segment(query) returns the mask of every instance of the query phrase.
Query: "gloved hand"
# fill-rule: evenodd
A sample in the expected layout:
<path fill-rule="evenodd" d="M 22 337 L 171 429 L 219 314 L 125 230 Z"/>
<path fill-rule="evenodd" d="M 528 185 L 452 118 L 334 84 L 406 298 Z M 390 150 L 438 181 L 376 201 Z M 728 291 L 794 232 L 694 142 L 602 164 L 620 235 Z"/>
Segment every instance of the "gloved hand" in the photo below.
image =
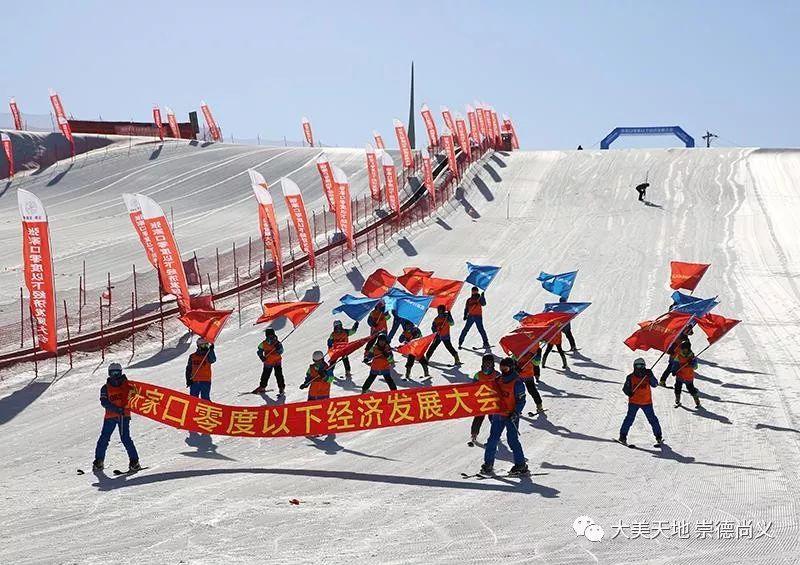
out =
<path fill-rule="evenodd" d="M 300 389 L 304 389 L 308 387 L 308 384 L 304 383 L 299 386 Z"/>
<path fill-rule="evenodd" d="M 519 425 L 520 415 L 517 411 L 513 412 L 509 415 L 509 419 L 517 430 L 518 432 L 519 430 Z"/>
<path fill-rule="evenodd" d="M 370 362 L 365 356 L 362 361 L 365 364 L 369 365 Z"/>
<path fill-rule="evenodd" d="M 354 326 L 353 324 L 353 329 L 357 329 L 359 326 L 359 321 L 355 321 Z"/>
<path fill-rule="evenodd" d="M 463 319 L 465 321 L 467 321 L 468 317 L 468 315 L 466 314 L 464 314 Z"/>

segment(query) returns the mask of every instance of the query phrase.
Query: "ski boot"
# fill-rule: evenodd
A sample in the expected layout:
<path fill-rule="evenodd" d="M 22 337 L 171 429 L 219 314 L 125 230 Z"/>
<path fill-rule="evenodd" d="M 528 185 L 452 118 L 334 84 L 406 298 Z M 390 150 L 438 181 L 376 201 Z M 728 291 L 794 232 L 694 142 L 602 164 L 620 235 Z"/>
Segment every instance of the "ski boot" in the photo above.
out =
<path fill-rule="evenodd" d="M 681 402 L 680 397 L 676 397 L 675 400 L 674 408 L 677 408 L 682 406 Z"/>
<path fill-rule="evenodd" d="M 454 361 L 453 366 L 461 366 L 462 364 L 458 355 L 455 355 L 454 357 Z"/>
<path fill-rule="evenodd" d="M 667 377 L 662 377 L 659 381 L 659 385 L 666 388 L 667 386 Z"/>
<path fill-rule="evenodd" d="M 410 381 L 411 379 L 411 370 L 410 368 L 406 368 L 404 380 Z"/>
<path fill-rule="evenodd" d="M 492 465 L 485 463 L 481 466 L 479 473 L 479 474 L 484 475 L 493 475 L 494 473 L 494 469 Z"/>
<path fill-rule="evenodd" d="M 285 396 L 285 388 L 281 387 L 283 388 L 279 388 L 278 395 L 279 396 Z"/>
<path fill-rule="evenodd" d="M 485 350 L 491 349 L 492 346 L 487 342 L 484 342 L 482 346 Z"/>
<path fill-rule="evenodd" d="M 346 372 L 345 374 L 345 378 L 347 381 L 351 381 L 352 380 L 352 376 L 351 372 Z"/>
<path fill-rule="evenodd" d="M 540 404 L 536 404 L 536 413 L 539 414 L 543 414 L 545 411 L 541 403 Z"/>
<path fill-rule="evenodd" d="M 698 409 L 702 408 L 700 401 L 699 395 L 700 394 L 696 393 L 692 395 L 692 396 L 694 400 L 696 408 Z"/>
<path fill-rule="evenodd" d="M 129 463 L 129 472 L 134 472 L 142 470 L 142 467 L 138 459 L 134 460 L 130 460 Z"/>
<path fill-rule="evenodd" d="M 626 446 L 628 445 L 627 440 L 627 436 L 623 435 L 620 435 L 617 441 L 621 444 Z"/>
<path fill-rule="evenodd" d="M 530 472 L 529 468 L 527 464 L 523 463 L 524 464 L 517 464 L 513 465 L 511 469 L 507 472 L 509 476 L 529 476 Z"/>
<path fill-rule="evenodd" d="M 655 436 L 655 442 L 654 447 L 660 448 L 661 447 L 663 443 L 663 439 L 662 436 L 658 435 L 660 436 Z"/>
<path fill-rule="evenodd" d="M 429 379 L 431 378 L 428 370 L 426 369 L 423 374 L 423 378 L 425 379 Z"/>
<path fill-rule="evenodd" d="M 99 471 L 104 469 L 104 461 L 99 459 L 97 459 L 93 461 L 92 466 L 93 471 Z"/>

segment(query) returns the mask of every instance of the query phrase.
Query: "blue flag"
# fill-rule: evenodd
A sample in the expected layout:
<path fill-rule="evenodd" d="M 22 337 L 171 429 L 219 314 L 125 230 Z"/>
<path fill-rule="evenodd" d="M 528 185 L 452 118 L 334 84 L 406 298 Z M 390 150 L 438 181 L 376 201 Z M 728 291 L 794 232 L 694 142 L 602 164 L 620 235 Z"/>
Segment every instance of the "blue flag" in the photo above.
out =
<path fill-rule="evenodd" d="M 513 319 L 518 322 L 520 322 L 525 318 L 530 315 L 530 314 L 524 311 L 519 311 L 518 313 L 513 316 Z"/>
<path fill-rule="evenodd" d="M 568 299 L 578 271 L 564 273 L 553 275 L 541 271 L 537 279 L 542 282 L 542 287 L 546 290 L 563 298 Z"/>
<path fill-rule="evenodd" d="M 586 302 L 578 302 L 574 303 L 566 302 L 560 302 L 556 303 L 546 303 L 544 306 L 544 312 L 562 312 L 578 314 L 587 308 L 592 303 Z"/>
<path fill-rule="evenodd" d="M 673 303 L 670 307 L 670 311 L 677 307 L 682 306 L 703 300 L 703 299 L 682 293 L 676 290 L 671 296 Z"/>
<path fill-rule="evenodd" d="M 387 311 L 392 311 L 396 309 L 397 305 L 397 301 L 404 298 L 415 297 L 416 295 L 410 293 L 402 289 L 393 287 L 388 290 L 386 294 L 382 298 L 386 306 Z"/>
<path fill-rule="evenodd" d="M 341 304 L 332 310 L 333 314 L 343 313 L 355 321 L 359 321 L 365 317 L 374 307 L 378 303 L 380 299 L 376 299 L 365 297 L 356 297 L 348 294 L 340 298 Z"/>
<path fill-rule="evenodd" d="M 485 291 L 489 285 L 493 280 L 499 271 L 501 267 L 475 265 L 467 262 L 468 275 L 465 280 L 465 282 L 473 285 Z"/>
<path fill-rule="evenodd" d="M 703 299 L 697 300 L 673 307 L 670 311 L 675 312 L 690 314 L 696 318 L 700 318 L 710 311 L 719 304 L 715 298 Z"/>
<path fill-rule="evenodd" d="M 413 295 L 403 298 L 396 299 L 396 312 L 398 317 L 410 321 L 415 325 L 419 325 L 430 306 L 434 298 L 433 296 L 418 296 Z"/>

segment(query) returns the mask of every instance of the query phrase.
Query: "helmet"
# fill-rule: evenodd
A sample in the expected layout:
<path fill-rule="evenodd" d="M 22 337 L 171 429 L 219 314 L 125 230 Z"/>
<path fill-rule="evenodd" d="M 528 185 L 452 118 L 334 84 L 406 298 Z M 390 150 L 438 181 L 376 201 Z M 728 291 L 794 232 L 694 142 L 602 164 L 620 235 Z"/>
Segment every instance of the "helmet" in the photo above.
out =
<path fill-rule="evenodd" d="M 646 363 L 644 359 L 640 357 L 634 360 L 633 364 L 634 368 L 639 367 L 645 367 Z"/>
<path fill-rule="evenodd" d="M 443 314 L 446 313 L 447 310 L 445 305 L 441 304 L 437 307 L 437 311 L 439 314 Z"/>
<path fill-rule="evenodd" d="M 111 377 L 121 376 L 123 371 L 121 364 L 115 362 L 108 365 L 108 375 Z"/>
<path fill-rule="evenodd" d="M 507 367 L 511 369 L 513 369 L 514 368 L 516 364 L 514 360 L 510 357 L 506 357 L 500 361 L 500 367 Z"/>
<path fill-rule="evenodd" d="M 402 319 L 401 323 L 403 328 L 405 329 L 409 329 L 413 327 L 414 325 L 411 321 L 406 319 Z"/>
<path fill-rule="evenodd" d="M 487 354 L 482 357 L 482 366 L 490 365 L 494 367 L 495 359 L 494 355 L 488 354 Z"/>
<path fill-rule="evenodd" d="M 479 287 L 475 286 L 473 286 L 471 290 L 472 294 L 478 294 L 480 291 Z"/>
<path fill-rule="evenodd" d="M 388 339 L 386 334 L 385 333 L 381 333 L 377 336 L 376 341 L 376 342 L 383 343 L 388 343 Z"/>
<path fill-rule="evenodd" d="M 198 348 L 205 348 L 209 346 L 210 344 L 205 338 L 201 337 L 200 336 L 197 340 L 196 345 Z"/>
<path fill-rule="evenodd" d="M 312 357 L 313 361 L 315 362 L 323 360 L 324 356 L 323 352 L 319 350 L 313 352 Z"/>
<path fill-rule="evenodd" d="M 333 327 L 336 328 L 334 329 L 343 327 L 342 321 L 338 320 L 335 320 L 333 323 Z"/>
<path fill-rule="evenodd" d="M 266 328 L 268 329 L 265 329 L 265 336 L 267 339 L 272 338 L 276 338 L 276 335 L 274 329 L 270 328 Z"/>

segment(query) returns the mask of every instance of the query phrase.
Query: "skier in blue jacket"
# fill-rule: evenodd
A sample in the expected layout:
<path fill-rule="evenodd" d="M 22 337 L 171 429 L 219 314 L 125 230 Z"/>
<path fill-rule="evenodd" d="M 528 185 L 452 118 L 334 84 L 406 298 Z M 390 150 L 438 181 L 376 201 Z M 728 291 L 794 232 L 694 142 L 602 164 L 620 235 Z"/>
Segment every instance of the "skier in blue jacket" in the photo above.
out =
<path fill-rule="evenodd" d="M 506 357 L 500 363 L 501 374 L 495 381 L 495 387 L 499 395 L 499 412 L 488 416 L 491 424 L 489 437 L 485 445 L 484 462 L 480 470 L 480 474 L 493 474 L 496 452 L 502 433 L 505 429 L 508 444 L 513 454 L 514 465 L 507 474 L 519 476 L 529 475 L 529 471 L 519 437 L 519 426 L 520 416 L 526 401 L 526 388 L 516 372 L 516 363 L 512 358 Z"/>

